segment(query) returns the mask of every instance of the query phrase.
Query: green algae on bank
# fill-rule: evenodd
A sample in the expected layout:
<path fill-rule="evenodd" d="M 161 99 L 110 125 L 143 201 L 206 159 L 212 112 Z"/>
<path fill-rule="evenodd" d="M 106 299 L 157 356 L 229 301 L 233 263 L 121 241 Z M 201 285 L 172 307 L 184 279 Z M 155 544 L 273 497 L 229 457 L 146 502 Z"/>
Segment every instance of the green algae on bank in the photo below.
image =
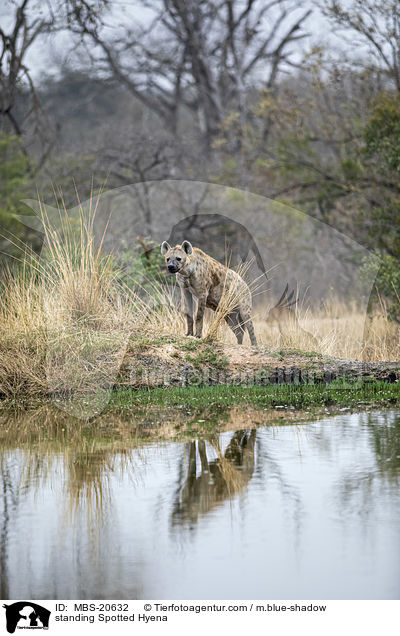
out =
<path fill-rule="evenodd" d="M 304 385 L 288 385 L 284 384 L 246 387 L 236 386 L 171 387 L 151 389 L 126 389 L 116 388 L 111 394 L 107 406 L 97 415 L 86 420 L 94 427 L 112 429 L 112 422 L 126 424 L 138 431 L 146 427 L 146 421 L 153 431 L 160 425 L 167 421 L 185 424 L 194 418 L 206 420 L 209 426 L 211 421 L 218 420 L 222 414 L 230 409 L 252 407 L 253 411 L 270 412 L 276 417 L 292 419 L 291 414 L 300 419 L 303 413 L 336 412 L 341 409 L 349 409 L 357 411 L 379 407 L 384 408 L 400 405 L 400 383 L 376 382 L 351 382 L 335 381 L 328 384 Z M 65 424 L 67 429 L 78 426 L 78 419 L 58 408 L 58 403 L 48 399 L 44 400 L 15 401 L 3 400 L 0 404 L 0 428 L 10 412 L 19 413 L 26 419 L 24 414 L 32 413 L 32 421 L 58 428 Z"/>
<path fill-rule="evenodd" d="M 155 388 L 150 390 L 117 389 L 113 394 L 109 404 L 109 408 L 127 409 L 148 406 L 178 407 L 198 410 L 203 408 L 218 407 L 224 407 L 235 404 L 250 404 L 261 408 L 270 407 L 293 408 L 300 409 L 312 406 L 344 406 L 355 408 L 368 404 L 374 406 L 390 406 L 400 403 L 400 383 L 374 382 L 361 381 L 357 382 L 345 382 L 338 380 L 328 384 L 306 385 L 298 384 L 294 385 L 286 384 L 247 387 L 222 385 L 216 386 Z"/>

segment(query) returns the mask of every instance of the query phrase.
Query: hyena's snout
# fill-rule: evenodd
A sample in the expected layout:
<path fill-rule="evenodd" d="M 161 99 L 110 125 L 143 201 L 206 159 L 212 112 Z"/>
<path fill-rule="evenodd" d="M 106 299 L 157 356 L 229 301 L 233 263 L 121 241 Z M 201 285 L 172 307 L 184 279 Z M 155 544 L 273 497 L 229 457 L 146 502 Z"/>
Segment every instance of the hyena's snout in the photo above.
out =
<path fill-rule="evenodd" d="M 172 273 L 176 273 L 180 271 L 182 267 L 183 262 L 181 257 L 177 257 L 171 256 L 173 257 L 168 257 L 166 260 L 166 264 L 168 272 Z"/>
<path fill-rule="evenodd" d="M 179 266 L 174 262 L 170 262 L 167 264 L 167 268 L 170 273 L 177 273 L 179 270 Z"/>

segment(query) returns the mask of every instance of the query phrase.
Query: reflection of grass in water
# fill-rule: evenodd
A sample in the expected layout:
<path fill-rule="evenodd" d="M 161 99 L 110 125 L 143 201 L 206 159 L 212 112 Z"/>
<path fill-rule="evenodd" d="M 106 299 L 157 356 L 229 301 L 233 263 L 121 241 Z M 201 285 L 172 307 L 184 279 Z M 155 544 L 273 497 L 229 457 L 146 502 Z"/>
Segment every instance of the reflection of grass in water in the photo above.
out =
<path fill-rule="evenodd" d="M 68 515 L 75 516 L 81 508 L 87 510 L 88 520 L 102 513 L 110 500 L 109 478 L 112 473 L 123 470 L 133 465 L 132 449 L 136 448 L 136 431 L 121 424 L 117 427 L 103 427 L 93 424 L 84 424 L 60 411 L 50 403 L 30 410 L 18 409 L 0 409 L 0 442 L 2 450 L 0 454 L 0 464 L 6 459 L 9 452 L 17 447 L 24 451 L 23 456 L 24 464 L 21 473 L 21 484 L 27 486 L 34 484 L 37 489 L 55 474 L 59 484 L 60 472 L 68 494 L 69 506 Z"/>
<path fill-rule="evenodd" d="M 68 458 L 67 463 L 68 478 L 67 487 L 69 506 L 68 513 L 68 517 L 76 518 L 79 514 L 80 510 L 86 510 L 88 525 L 90 527 L 90 522 L 94 517 L 97 521 L 111 500 L 110 481 L 110 472 L 116 471 L 115 461 L 115 457 L 110 455 L 109 451 L 94 449 L 96 443 L 93 443 L 91 449 L 86 448 L 83 452 L 78 453 L 74 453 Z"/>

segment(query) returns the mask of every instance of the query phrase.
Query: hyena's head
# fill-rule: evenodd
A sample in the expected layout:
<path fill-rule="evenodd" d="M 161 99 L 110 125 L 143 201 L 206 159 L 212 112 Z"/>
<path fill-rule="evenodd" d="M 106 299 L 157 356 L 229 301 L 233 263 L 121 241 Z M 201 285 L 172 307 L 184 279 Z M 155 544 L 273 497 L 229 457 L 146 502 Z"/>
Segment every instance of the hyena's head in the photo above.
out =
<path fill-rule="evenodd" d="M 189 265 L 191 260 L 190 257 L 193 252 L 193 247 L 189 241 L 183 241 L 182 245 L 178 245 L 172 248 L 165 240 L 161 246 L 161 254 L 165 256 L 166 267 L 170 273 L 185 273 L 185 268 Z"/>

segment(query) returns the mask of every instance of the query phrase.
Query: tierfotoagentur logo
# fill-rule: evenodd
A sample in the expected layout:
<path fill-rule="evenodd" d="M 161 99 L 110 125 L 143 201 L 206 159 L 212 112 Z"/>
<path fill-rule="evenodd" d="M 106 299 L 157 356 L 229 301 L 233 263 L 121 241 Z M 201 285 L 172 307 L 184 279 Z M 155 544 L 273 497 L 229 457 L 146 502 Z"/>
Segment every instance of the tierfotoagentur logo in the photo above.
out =
<path fill-rule="evenodd" d="M 30 601 L 20 601 L 9 605 L 4 604 L 6 615 L 6 627 L 8 632 L 12 634 L 17 629 L 48 629 L 50 616 L 51 612 L 47 609 L 37 604 Z"/>

